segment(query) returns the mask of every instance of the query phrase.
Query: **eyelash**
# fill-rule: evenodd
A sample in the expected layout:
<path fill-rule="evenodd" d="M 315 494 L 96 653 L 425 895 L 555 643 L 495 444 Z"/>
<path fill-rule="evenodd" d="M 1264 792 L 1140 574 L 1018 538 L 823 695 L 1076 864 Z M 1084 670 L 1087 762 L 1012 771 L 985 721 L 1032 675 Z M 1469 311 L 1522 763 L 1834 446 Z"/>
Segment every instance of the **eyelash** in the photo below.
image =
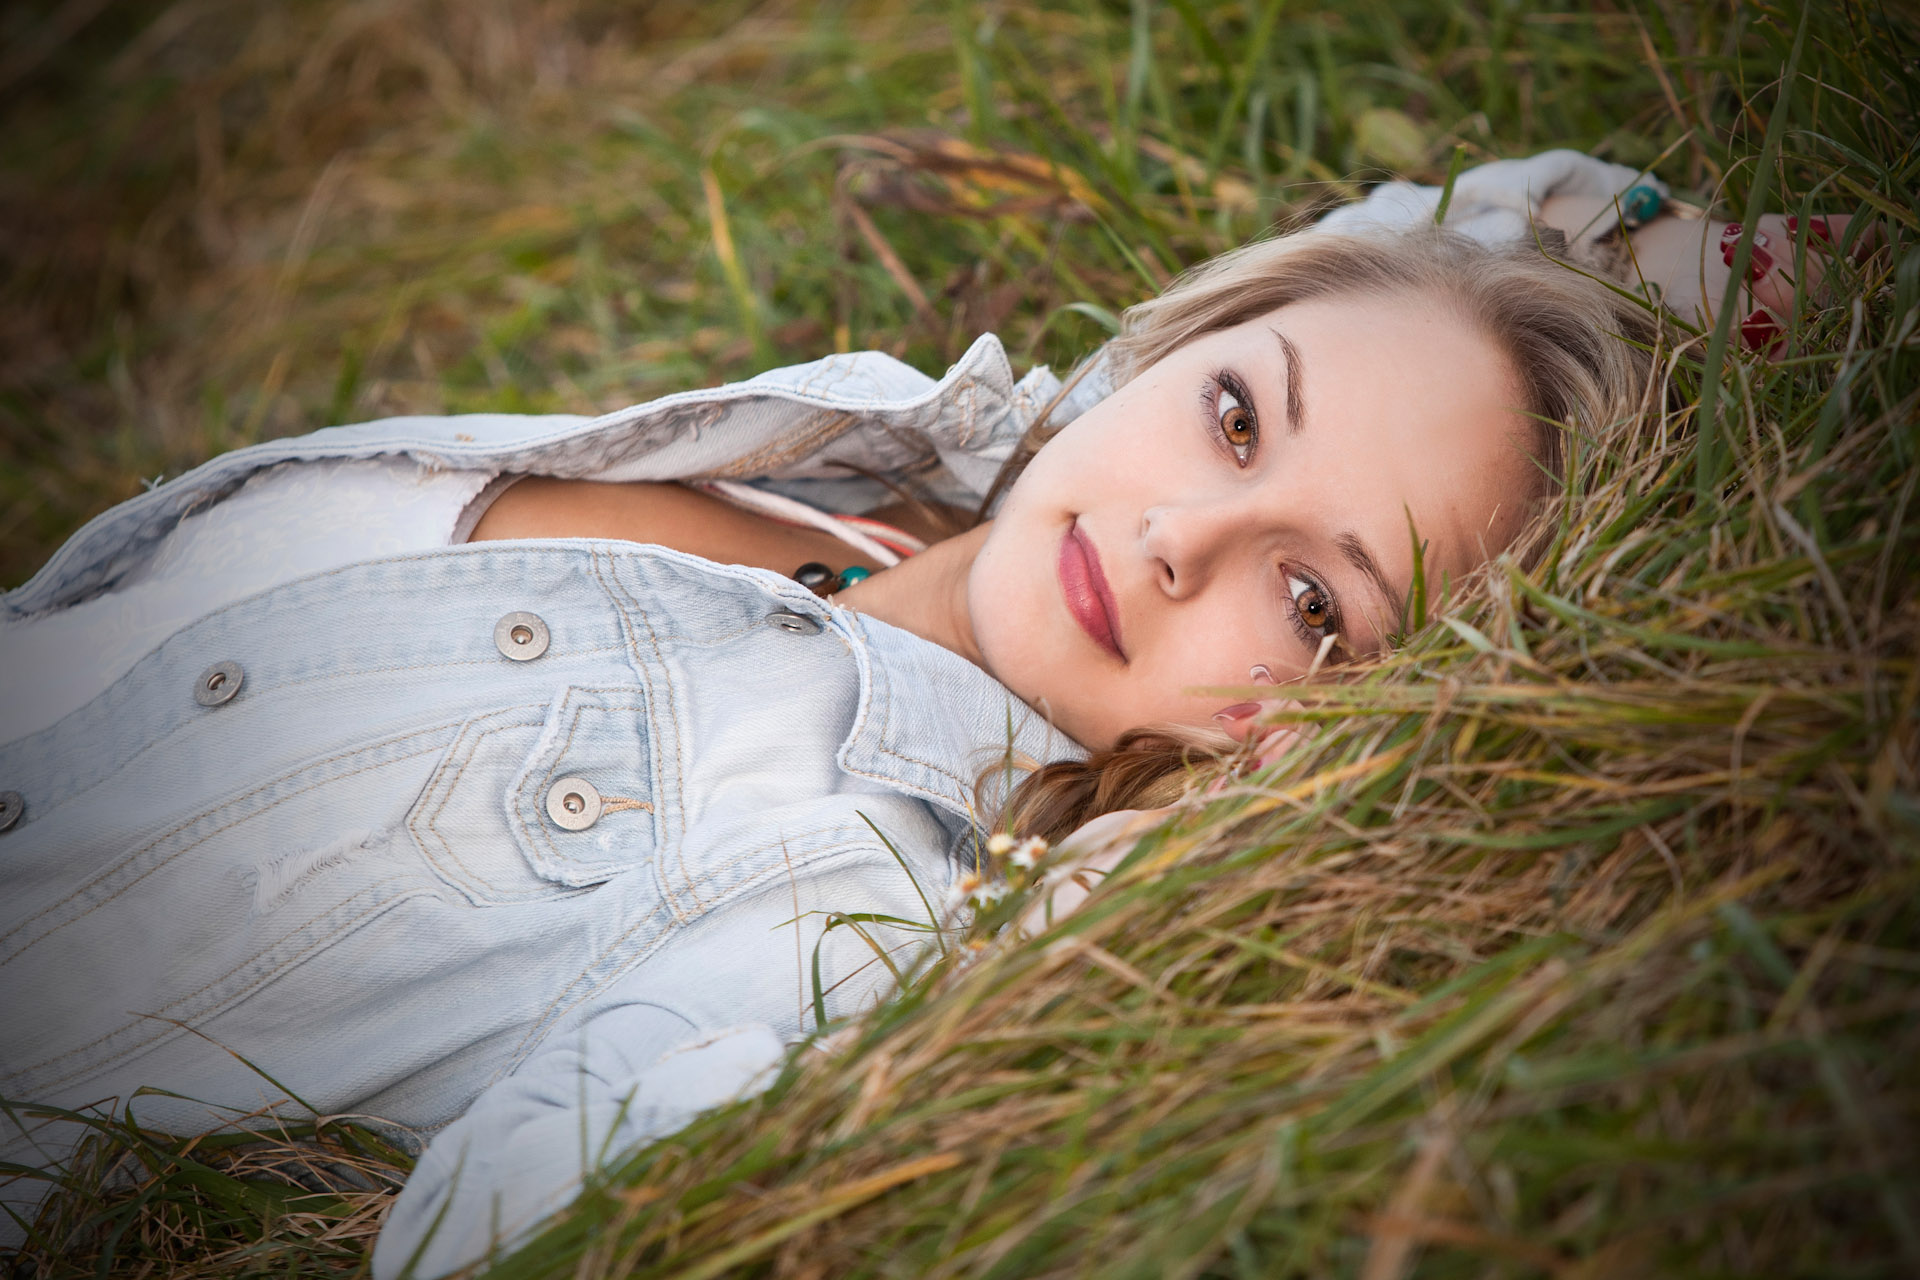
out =
<path fill-rule="evenodd" d="M 1286 582 L 1286 610 L 1290 622 L 1304 644 L 1316 650 L 1326 637 L 1341 635 L 1340 614 L 1337 602 L 1332 592 L 1316 578 L 1307 576 L 1290 566 L 1282 565 L 1282 572 Z M 1325 620 L 1316 626 L 1307 620 L 1299 607 L 1298 598 L 1310 591 L 1318 593 L 1324 603 Z"/>
<path fill-rule="evenodd" d="M 1243 468 L 1251 464 L 1259 443 L 1259 424 L 1254 412 L 1252 398 L 1243 383 L 1231 372 L 1219 371 L 1209 378 L 1202 391 L 1202 402 L 1209 421 L 1209 434 L 1236 464 Z M 1235 444 L 1229 437 L 1222 420 L 1226 413 L 1221 408 L 1223 399 L 1230 397 L 1235 403 L 1231 408 L 1241 410 L 1246 416 L 1246 428 L 1251 438 L 1244 444 Z"/>
<path fill-rule="evenodd" d="M 1238 378 L 1229 372 L 1219 370 L 1209 378 L 1202 392 L 1203 406 L 1210 420 L 1210 434 L 1236 464 L 1243 468 L 1251 464 L 1259 439 L 1258 421 L 1254 414 L 1251 396 Z M 1316 650 L 1328 635 L 1340 635 L 1340 620 L 1337 602 L 1332 592 L 1315 578 L 1301 575 L 1288 566 L 1281 566 L 1286 581 L 1285 606 L 1289 621 L 1304 644 Z M 1229 408 L 1244 411 L 1249 438 L 1245 444 L 1234 444 L 1223 422 L 1222 400 L 1230 397 L 1235 403 Z M 1310 623 L 1302 612 L 1297 600 L 1309 592 L 1317 593 L 1323 602 L 1326 619 L 1317 625 Z"/>

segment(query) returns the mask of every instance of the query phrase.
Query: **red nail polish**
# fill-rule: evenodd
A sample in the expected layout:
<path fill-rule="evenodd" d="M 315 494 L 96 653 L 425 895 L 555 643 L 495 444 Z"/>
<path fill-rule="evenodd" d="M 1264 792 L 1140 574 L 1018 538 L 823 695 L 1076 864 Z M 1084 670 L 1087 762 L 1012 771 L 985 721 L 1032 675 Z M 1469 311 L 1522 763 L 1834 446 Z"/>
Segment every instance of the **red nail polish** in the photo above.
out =
<path fill-rule="evenodd" d="M 1722 229 L 1721 240 L 1738 239 L 1743 229 L 1740 223 L 1729 223 Z"/>
<path fill-rule="evenodd" d="M 1808 220 L 1808 228 L 1811 235 L 1821 240 L 1831 242 L 1832 238 L 1831 232 L 1825 217 L 1813 217 Z M 1797 233 L 1799 224 L 1796 216 L 1788 216 L 1785 220 L 1785 225 L 1790 233 Z"/>
<path fill-rule="evenodd" d="M 1749 350 L 1766 352 L 1781 335 L 1780 325 L 1765 307 L 1754 311 L 1742 321 L 1740 328 L 1743 343 Z"/>
<path fill-rule="evenodd" d="M 1731 268 L 1733 264 L 1738 242 L 1728 239 L 1723 239 L 1720 249 L 1724 264 Z"/>
<path fill-rule="evenodd" d="M 1749 282 L 1757 282 L 1763 278 L 1772 270 L 1774 265 L 1772 257 L 1765 249 L 1756 246 L 1751 250 L 1749 266 Z"/>
<path fill-rule="evenodd" d="M 1260 709 L 1260 703 L 1251 701 L 1232 705 L 1214 714 L 1214 720 L 1224 722 L 1231 722 L 1246 719 L 1256 714 Z"/>

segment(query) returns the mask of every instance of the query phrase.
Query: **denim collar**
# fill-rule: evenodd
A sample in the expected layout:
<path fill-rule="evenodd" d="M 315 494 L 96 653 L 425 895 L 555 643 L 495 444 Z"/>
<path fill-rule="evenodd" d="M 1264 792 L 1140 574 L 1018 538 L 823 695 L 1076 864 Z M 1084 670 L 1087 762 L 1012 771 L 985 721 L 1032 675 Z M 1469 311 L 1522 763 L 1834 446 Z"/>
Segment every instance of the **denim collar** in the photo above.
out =
<path fill-rule="evenodd" d="M 982 826 L 988 815 L 979 814 L 975 796 L 981 775 L 1011 756 L 1017 767 L 1030 767 L 1059 760 L 1084 758 L 1085 751 L 978 666 L 915 634 L 843 608 L 834 608 L 832 622 L 847 635 L 858 666 L 861 688 L 854 726 L 838 753 L 839 765 L 850 773 L 883 781 L 925 800 L 969 830 Z"/>

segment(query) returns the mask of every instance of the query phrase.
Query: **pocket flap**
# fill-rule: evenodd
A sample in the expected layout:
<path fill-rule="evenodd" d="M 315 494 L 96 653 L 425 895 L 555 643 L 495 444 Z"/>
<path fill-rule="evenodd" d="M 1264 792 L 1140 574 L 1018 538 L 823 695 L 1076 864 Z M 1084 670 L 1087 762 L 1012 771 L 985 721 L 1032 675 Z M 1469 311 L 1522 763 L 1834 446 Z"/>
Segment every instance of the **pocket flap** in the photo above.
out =
<path fill-rule="evenodd" d="M 651 861 L 659 839 L 643 688 L 631 687 L 567 687 L 554 702 L 540 734 L 505 797 L 510 830 L 530 864 L 544 878 L 575 888 L 595 884 Z M 576 830 L 561 825 L 549 811 L 549 793 L 564 779 L 582 780 L 598 797 L 598 812 Z"/>

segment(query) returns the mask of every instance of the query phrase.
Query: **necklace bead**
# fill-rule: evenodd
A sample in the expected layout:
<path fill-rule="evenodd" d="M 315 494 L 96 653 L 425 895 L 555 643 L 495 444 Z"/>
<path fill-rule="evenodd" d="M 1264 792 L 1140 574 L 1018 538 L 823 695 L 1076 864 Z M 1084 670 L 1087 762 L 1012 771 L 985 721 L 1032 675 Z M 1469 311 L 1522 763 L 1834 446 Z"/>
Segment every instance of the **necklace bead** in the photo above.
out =
<path fill-rule="evenodd" d="M 840 576 L 836 574 L 825 564 L 818 562 L 808 562 L 798 567 L 791 575 L 796 582 L 818 595 L 825 595 L 836 589 Z"/>
<path fill-rule="evenodd" d="M 828 597 L 870 577 L 872 571 L 863 566 L 855 565 L 835 573 L 828 565 L 818 562 L 808 562 L 798 567 L 791 575 L 794 580 L 822 598 Z"/>

